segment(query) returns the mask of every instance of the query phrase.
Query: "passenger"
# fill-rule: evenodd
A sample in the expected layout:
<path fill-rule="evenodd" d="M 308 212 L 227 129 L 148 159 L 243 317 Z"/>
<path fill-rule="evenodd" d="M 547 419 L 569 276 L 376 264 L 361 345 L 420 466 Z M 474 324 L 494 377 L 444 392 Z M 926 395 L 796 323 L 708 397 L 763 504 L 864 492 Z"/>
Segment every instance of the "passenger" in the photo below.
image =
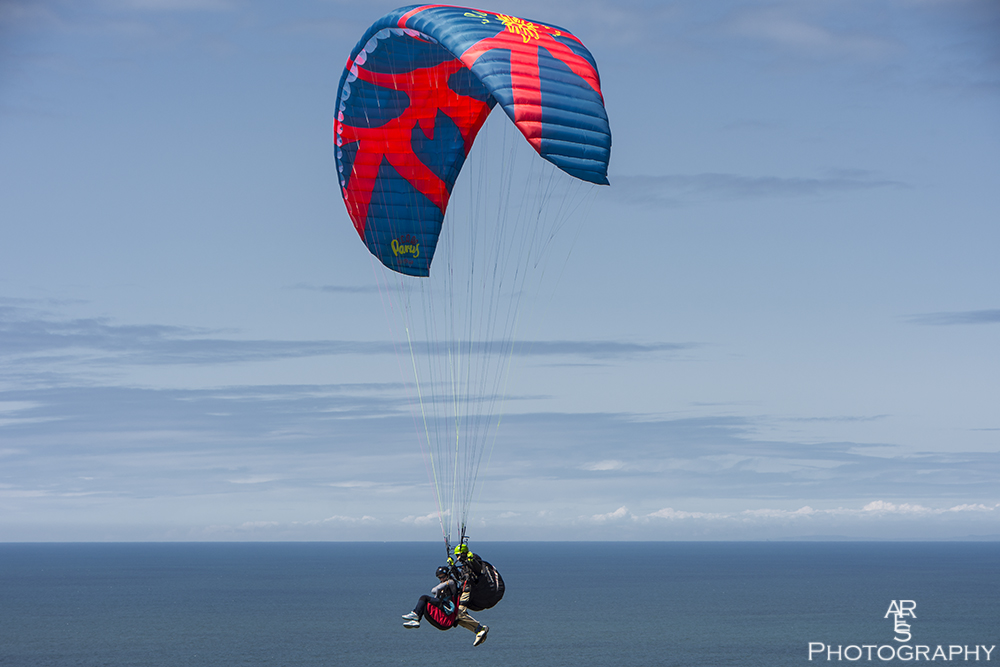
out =
<path fill-rule="evenodd" d="M 432 596 L 424 595 L 420 597 L 414 610 L 402 616 L 404 628 L 418 628 L 422 619 L 426 617 L 431 624 L 441 630 L 446 630 L 459 624 L 476 634 L 473 646 L 478 646 L 484 642 L 489 628 L 480 624 L 468 614 L 464 607 L 456 606 L 456 601 L 461 602 L 456 582 L 449 567 L 437 567 L 436 574 L 440 583 L 431 589 Z M 467 604 L 468 597 L 464 599 Z"/>

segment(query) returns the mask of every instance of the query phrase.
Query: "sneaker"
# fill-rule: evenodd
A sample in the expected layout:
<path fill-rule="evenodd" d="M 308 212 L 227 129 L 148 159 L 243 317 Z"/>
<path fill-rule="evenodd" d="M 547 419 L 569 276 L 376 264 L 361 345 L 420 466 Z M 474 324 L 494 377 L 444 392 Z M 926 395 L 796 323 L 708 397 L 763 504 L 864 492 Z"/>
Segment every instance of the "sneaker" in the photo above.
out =
<path fill-rule="evenodd" d="M 408 620 L 403 623 L 403 628 L 419 628 L 420 624 L 419 620 Z"/>
<path fill-rule="evenodd" d="M 419 621 L 420 619 L 415 612 L 411 611 L 401 616 L 403 620 Z"/>
<path fill-rule="evenodd" d="M 473 646 L 477 646 L 481 644 L 486 641 L 487 635 L 489 630 L 488 626 L 482 625 L 481 624 L 474 641 Z"/>

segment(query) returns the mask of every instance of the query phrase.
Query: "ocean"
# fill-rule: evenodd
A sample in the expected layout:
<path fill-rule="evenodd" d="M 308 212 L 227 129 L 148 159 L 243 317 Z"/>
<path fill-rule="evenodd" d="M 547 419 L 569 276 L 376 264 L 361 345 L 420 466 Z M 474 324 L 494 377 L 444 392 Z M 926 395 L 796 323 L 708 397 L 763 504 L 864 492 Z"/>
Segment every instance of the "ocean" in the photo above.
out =
<path fill-rule="evenodd" d="M 473 615 L 491 628 L 487 642 L 474 649 L 472 633 L 459 627 L 442 633 L 425 622 L 420 629 L 404 630 L 399 617 L 436 583 L 434 571 L 444 558 L 444 545 L 432 543 L 116 543 L 0 544 L 0 665 L 20 667 L 207 667 L 497 665 L 514 667 L 791 665 L 931 662 L 1000 663 L 1000 650 L 985 651 L 1000 642 L 1000 543 L 822 542 L 472 543 L 472 549 L 496 566 L 506 580 L 506 597 L 494 608 Z"/>

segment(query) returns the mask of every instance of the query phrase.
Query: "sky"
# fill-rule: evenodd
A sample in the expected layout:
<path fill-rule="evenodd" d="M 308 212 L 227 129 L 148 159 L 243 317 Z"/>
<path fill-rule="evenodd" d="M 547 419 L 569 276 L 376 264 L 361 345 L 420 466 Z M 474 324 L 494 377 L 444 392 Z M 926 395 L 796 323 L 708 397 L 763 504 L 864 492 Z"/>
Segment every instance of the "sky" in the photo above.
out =
<path fill-rule="evenodd" d="M 512 1 L 478 7 L 564 26 L 584 41 L 597 60 L 614 141 L 607 187 L 596 188 L 567 239 L 568 254 L 532 323 L 530 352 L 513 359 L 506 412 L 472 515 L 472 540 L 999 539 L 1000 532 L 1000 5 L 991 0 L 652 1 Z M 435 504 L 412 415 L 411 394 L 380 299 L 369 255 L 351 225 L 336 184 L 331 131 L 337 84 L 351 48 L 369 25 L 396 4 L 326 0 L 280 3 L 227 0 L 1 0 L 0 22 L 0 541 L 440 540 Z"/>

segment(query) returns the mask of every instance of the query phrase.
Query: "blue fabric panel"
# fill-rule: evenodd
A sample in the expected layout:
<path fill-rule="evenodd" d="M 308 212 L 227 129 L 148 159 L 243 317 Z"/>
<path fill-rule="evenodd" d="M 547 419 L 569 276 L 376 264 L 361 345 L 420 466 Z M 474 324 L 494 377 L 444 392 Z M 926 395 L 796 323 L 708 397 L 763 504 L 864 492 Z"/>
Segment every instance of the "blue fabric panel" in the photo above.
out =
<path fill-rule="evenodd" d="M 468 69 L 460 69 L 453 74 L 449 79 L 448 84 L 449 88 L 459 94 L 465 96 L 481 101 L 488 102 L 493 99 L 490 92 L 476 76 Z"/>
<path fill-rule="evenodd" d="M 581 89 L 591 91 L 588 83 L 544 48 L 539 48 L 539 66 L 542 73 L 542 110 L 543 126 L 541 148 L 541 155 L 574 176 L 593 182 L 606 183 L 606 166 L 610 156 L 611 140 L 606 112 L 603 103 L 580 94 Z"/>
<path fill-rule="evenodd" d="M 405 92 L 392 90 L 379 86 L 375 86 L 361 79 L 357 79 L 349 84 L 349 97 L 342 100 L 344 118 L 344 122 L 355 127 L 378 127 L 395 118 L 399 117 L 409 107 L 409 97 Z"/>
<path fill-rule="evenodd" d="M 337 148 L 336 153 L 336 160 L 340 174 L 345 183 L 349 182 L 354 162 L 359 146 L 357 142 L 353 142 Z"/>
<path fill-rule="evenodd" d="M 477 61 L 472 71 L 476 74 L 500 105 L 506 109 L 511 108 L 513 104 L 513 88 L 511 78 L 511 51 L 506 49 L 495 49 L 482 55 Z"/>
<path fill-rule="evenodd" d="M 418 126 L 413 128 L 411 143 L 416 156 L 445 183 L 449 193 L 451 192 L 459 172 L 465 161 L 464 140 L 457 125 L 439 109 L 438 111 L 433 132 L 433 139 L 428 138 Z"/>
<path fill-rule="evenodd" d="M 453 60 L 454 56 L 438 44 L 424 41 L 405 35 L 394 35 L 386 39 L 380 40 L 376 50 L 368 54 L 364 67 L 370 71 L 382 73 L 405 71 L 436 66 L 446 61 Z"/>
<path fill-rule="evenodd" d="M 388 267 L 401 273 L 416 276 L 429 276 L 429 266 L 440 234 L 442 217 L 439 209 L 395 170 L 387 161 L 383 160 L 369 208 L 365 237 L 365 242 L 370 251 Z"/>
<path fill-rule="evenodd" d="M 597 69 L 597 63 L 588 49 L 578 42 L 569 38 L 562 36 L 564 37 L 555 37 L 556 41 L 568 47 L 577 55 L 587 60 L 596 71 Z"/>

